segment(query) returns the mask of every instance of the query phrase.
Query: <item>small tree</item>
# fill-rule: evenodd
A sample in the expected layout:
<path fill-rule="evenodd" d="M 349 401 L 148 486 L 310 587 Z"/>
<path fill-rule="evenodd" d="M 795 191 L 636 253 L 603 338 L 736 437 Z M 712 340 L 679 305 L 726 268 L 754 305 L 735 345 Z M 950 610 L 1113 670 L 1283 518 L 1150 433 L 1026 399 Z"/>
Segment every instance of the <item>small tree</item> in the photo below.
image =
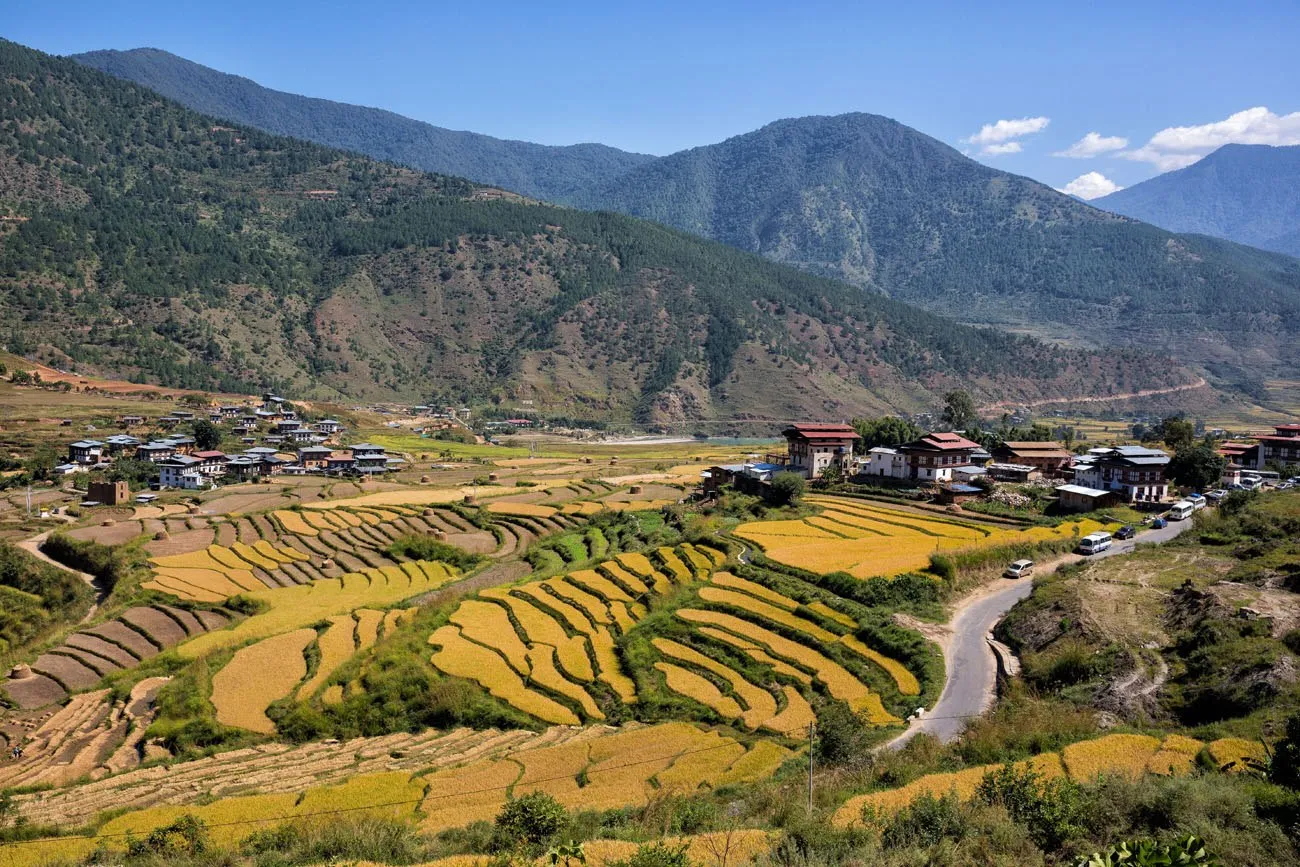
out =
<path fill-rule="evenodd" d="M 213 450 L 220 444 L 222 437 L 220 430 L 211 422 L 205 419 L 200 419 L 193 424 L 193 431 L 196 444 L 200 450 Z"/>
<path fill-rule="evenodd" d="M 804 478 L 799 474 L 788 471 L 782 471 L 774 475 L 771 482 L 772 500 L 776 505 L 781 506 L 796 503 L 805 491 L 806 483 Z"/>
<path fill-rule="evenodd" d="M 954 390 L 944 395 L 945 404 L 941 416 L 943 423 L 951 430 L 965 430 L 978 427 L 979 421 L 974 401 L 970 394 L 964 390 Z"/>

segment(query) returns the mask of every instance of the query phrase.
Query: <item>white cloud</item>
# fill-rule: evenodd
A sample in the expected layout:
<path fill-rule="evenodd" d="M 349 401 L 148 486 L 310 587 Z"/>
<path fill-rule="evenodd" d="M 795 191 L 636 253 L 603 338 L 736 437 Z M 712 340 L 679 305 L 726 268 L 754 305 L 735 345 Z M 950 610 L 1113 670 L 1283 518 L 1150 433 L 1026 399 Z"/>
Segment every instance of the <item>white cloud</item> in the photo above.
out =
<path fill-rule="evenodd" d="M 1050 124 L 1050 118 L 1040 116 L 1017 119 L 1001 119 L 992 124 L 986 124 L 981 127 L 980 131 L 967 139 L 971 144 L 985 145 L 994 144 L 1040 132 Z"/>
<path fill-rule="evenodd" d="M 1054 152 L 1052 156 L 1070 158 L 1090 158 L 1102 154 L 1120 150 L 1128 146 L 1128 139 L 1118 136 L 1102 136 L 1098 132 L 1090 131 L 1081 139 L 1062 151 Z"/>
<path fill-rule="evenodd" d="M 980 153 L 990 156 L 994 156 L 1018 153 L 1022 152 L 1022 146 L 1020 142 L 1015 141 L 998 144 L 990 144 L 983 147 Z"/>
<path fill-rule="evenodd" d="M 1097 171 L 1091 171 L 1076 178 L 1058 191 L 1087 200 L 1091 200 L 1124 189 Z"/>
<path fill-rule="evenodd" d="M 1126 159 L 1150 163 L 1163 172 L 1188 166 L 1219 147 L 1231 143 L 1275 145 L 1300 145 L 1300 111 L 1280 116 L 1261 106 L 1238 112 L 1223 120 L 1199 125 L 1169 127 L 1158 132 L 1142 147 L 1116 154 Z"/>

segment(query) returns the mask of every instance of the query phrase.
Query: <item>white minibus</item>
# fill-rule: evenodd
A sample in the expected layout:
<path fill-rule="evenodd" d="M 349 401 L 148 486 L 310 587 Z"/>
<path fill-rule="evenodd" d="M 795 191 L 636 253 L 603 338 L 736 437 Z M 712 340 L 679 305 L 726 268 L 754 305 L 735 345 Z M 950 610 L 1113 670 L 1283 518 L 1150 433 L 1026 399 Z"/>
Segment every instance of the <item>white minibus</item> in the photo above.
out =
<path fill-rule="evenodd" d="M 1190 517 L 1194 513 L 1195 509 L 1194 504 L 1185 500 L 1174 503 L 1166 516 L 1171 520 L 1184 520 Z"/>
<path fill-rule="evenodd" d="M 1079 553 L 1086 555 L 1092 555 L 1108 549 L 1112 544 L 1112 534 L 1105 532 L 1098 532 L 1087 535 L 1080 540 L 1078 548 Z"/>

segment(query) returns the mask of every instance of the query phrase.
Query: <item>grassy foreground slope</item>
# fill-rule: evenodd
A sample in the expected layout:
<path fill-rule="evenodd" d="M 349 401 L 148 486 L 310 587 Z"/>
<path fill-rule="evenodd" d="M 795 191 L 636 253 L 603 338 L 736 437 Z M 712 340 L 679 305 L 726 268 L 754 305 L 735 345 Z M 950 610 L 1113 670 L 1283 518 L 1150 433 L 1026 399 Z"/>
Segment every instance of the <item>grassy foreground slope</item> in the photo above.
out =
<path fill-rule="evenodd" d="M 957 383 L 1000 400 L 1122 393 L 1188 382 L 1183 370 L 1136 352 L 1088 354 L 956 325 L 904 305 L 649 223 L 534 204 L 457 179 L 427 175 L 290 139 L 222 125 L 130 83 L 6 42 L 0 46 L 0 97 L 7 107 L 0 131 L 0 206 L 10 218 L 0 224 L 0 307 L 11 326 L 0 333 L 10 349 L 55 364 L 192 387 L 250 390 L 265 383 L 299 397 L 403 397 L 452 401 L 523 397 L 565 414 L 648 420 L 745 415 L 774 418 L 920 408 Z"/>

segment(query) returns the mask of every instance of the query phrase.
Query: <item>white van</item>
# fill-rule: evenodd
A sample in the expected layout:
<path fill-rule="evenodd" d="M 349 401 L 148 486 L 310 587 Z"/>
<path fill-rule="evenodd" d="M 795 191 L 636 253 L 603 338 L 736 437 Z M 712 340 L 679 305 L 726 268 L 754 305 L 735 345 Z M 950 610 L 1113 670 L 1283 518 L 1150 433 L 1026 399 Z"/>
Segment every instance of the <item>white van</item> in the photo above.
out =
<path fill-rule="evenodd" d="M 1182 500 L 1175 503 L 1169 510 L 1167 516 L 1169 520 L 1184 520 L 1190 517 L 1196 509 L 1193 503 L 1185 500 Z"/>
<path fill-rule="evenodd" d="M 1193 493 L 1185 496 L 1185 501 L 1191 503 L 1195 510 L 1200 510 L 1206 507 L 1207 503 L 1206 497 L 1198 493 Z"/>
<path fill-rule="evenodd" d="M 1111 534 L 1106 532 L 1097 532 L 1088 535 L 1082 538 L 1079 543 L 1078 552 L 1085 555 L 1092 555 L 1111 548 L 1113 538 Z"/>
<path fill-rule="evenodd" d="M 1017 579 L 1032 576 L 1034 564 L 1032 560 L 1026 559 L 1021 559 L 1010 564 L 1004 572 L 1004 577 Z"/>

